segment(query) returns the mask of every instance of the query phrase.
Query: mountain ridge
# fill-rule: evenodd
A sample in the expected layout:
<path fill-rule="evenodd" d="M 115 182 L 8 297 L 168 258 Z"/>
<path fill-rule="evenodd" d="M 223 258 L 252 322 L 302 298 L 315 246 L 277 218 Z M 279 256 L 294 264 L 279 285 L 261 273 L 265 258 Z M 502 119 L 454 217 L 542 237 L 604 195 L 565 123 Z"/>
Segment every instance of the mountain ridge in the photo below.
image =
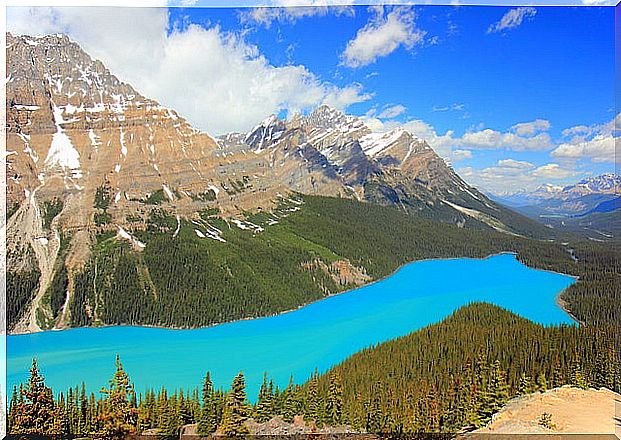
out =
<path fill-rule="evenodd" d="M 603 174 L 582 179 L 574 184 L 562 186 L 547 184 L 540 185 L 534 191 L 521 190 L 513 192 L 498 194 L 493 196 L 496 200 L 503 201 L 511 206 L 521 206 L 534 205 L 545 202 L 549 200 L 559 200 L 564 201 L 577 199 L 581 197 L 593 194 L 608 194 L 617 195 L 621 193 L 621 176 L 614 173 L 603 173 Z"/>
<path fill-rule="evenodd" d="M 252 222 L 251 217 L 258 214 L 275 219 L 283 199 L 295 197 L 295 193 L 347 198 L 398 208 L 410 214 L 463 227 L 519 234 L 548 236 L 549 230 L 496 204 L 461 179 L 428 144 L 400 128 L 387 133 L 373 133 L 361 119 L 323 105 L 307 115 L 297 115 L 286 121 L 270 115 L 247 133 L 233 133 L 216 138 L 195 128 L 175 111 L 145 97 L 118 78 L 64 35 L 36 37 L 7 35 L 7 143 L 6 168 L 8 180 L 7 267 L 14 274 L 39 274 L 36 292 L 22 292 L 28 313 L 22 313 L 17 328 L 36 332 L 44 322 L 68 323 L 76 279 L 96 256 L 101 236 L 112 236 L 138 253 L 145 249 L 144 234 L 150 228 L 166 229 L 171 218 L 170 232 L 175 238 L 184 222 L 201 225 L 206 215 L 220 217 L 228 225 L 261 233 L 265 227 Z M 195 228 L 203 237 L 223 242 L 218 228 L 211 224 Z M 39 305 L 49 301 L 54 305 L 41 312 Z M 49 294 L 52 288 L 57 289 L 56 296 Z"/>

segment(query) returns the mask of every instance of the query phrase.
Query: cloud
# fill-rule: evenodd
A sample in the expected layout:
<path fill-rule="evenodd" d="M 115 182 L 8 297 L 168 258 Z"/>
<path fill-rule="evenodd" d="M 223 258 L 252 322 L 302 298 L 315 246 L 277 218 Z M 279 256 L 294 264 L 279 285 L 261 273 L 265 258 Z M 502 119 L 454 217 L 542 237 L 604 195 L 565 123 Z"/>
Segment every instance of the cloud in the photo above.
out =
<path fill-rule="evenodd" d="M 590 126 L 582 125 L 571 127 L 562 131 L 562 135 L 567 139 L 551 152 L 551 156 L 561 159 L 572 160 L 577 160 L 586 159 L 596 163 L 616 163 L 621 162 L 618 149 L 621 139 L 619 136 L 619 124 L 621 121 L 621 112 L 612 120 L 603 124 L 597 124 Z"/>
<path fill-rule="evenodd" d="M 521 161 L 513 159 L 502 159 L 504 160 L 499 160 L 497 164 L 501 167 L 515 169 L 529 169 L 534 167 L 535 166 L 531 163 L 526 161 Z"/>
<path fill-rule="evenodd" d="M 549 130 L 551 126 L 550 122 L 548 120 L 540 119 L 536 119 L 535 121 L 516 124 L 511 129 L 521 136 L 532 136 L 540 132 Z"/>
<path fill-rule="evenodd" d="M 577 173 L 572 170 L 562 168 L 561 166 L 555 163 L 551 163 L 536 168 L 536 169 L 531 172 L 531 176 L 555 180 L 567 178 L 573 176 Z"/>
<path fill-rule="evenodd" d="M 375 118 L 375 110 L 371 110 L 363 119 L 368 126 L 374 131 L 383 132 L 401 127 L 417 137 L 426 141 L 442 157 L 454 160 L 453 153 L 455 149 L 466 150 L 491 150 L 528 151 L 545 151 L 554 148 L 554 144 L 549 134 L 545 132 L 530 136 L 526 135 L 522 136 L 517 133 L 520 126 L 532 123 L 517 124 L 512 127 L 511 131 L 503 132 L 485 128 L 465 132 L 461 137 L 455 135 L 450 129 L 443 134 L 438 134 L 435 128 L 423 120 L 410 120 L 403 123 L 393 119 L 382 120 L 381 115 Z M 537 123 L 540 127 L 546 124 Z"/>
<path fill-rule="evenodd" d="M 435 106 L 432 108 L 432 112 L 439 112 L 458 111 L 462 111 L 465 109 L 465 105 L 460 103 L 454 103 L 449 106 Z"/>
<path fill-rule="evenodd" d="M 467 150 L 455 149 L 456 150 L 452 150 L 450 157 L 451 157 L 452 161 L 456 162 L 459 161 L 472 158 L 473 156 L 471 151 Z"/>
<path fill-rule="evenodd" d="M 602 163 L 607 162 L 613 163 L 621 161 L 616 154 L 616 142 L 619 142 L 619 139 L 612 136 L 597 135 L 590 139 L 583 141 L 564 143 L 557 147 L 551 154 L 553 157 L 569 159 L 582 159 L 587 158 L 594 162 Z"/>
<path fill-rule="evenodd" d="M 247 130 L 270 113 L 304 111 L 325 103 L 344 110 L 350 105 L 370 99 L 371 95 L 364 92 L 359 84 L 352 84 L 342 87 L 323 81 L 303 65 L 273 66 L 257 47 L 249 44 L 239 34 L 223 32 L 219 27 L 204 28 L 196 25 L 188 25 L 183 29 L 169 28 L 168 10 L 160 8 L 9 8 L 6 28 L 15 33 L 66 33 L 92 56 L 99 59 L 123 81 L 129 82 L 141 93 L 177 110 L 194 125 L 213 134 Z"/>
<path fill-rule="evenodd" d="M 426 33 L 416 27 L 414 11 L 407 7 L 396 7 L 386 14 L 383 7 L 373 7 L 374 15 L 366 25 L 358 31 L 355 38 L 349 41 L 341 57 L 343 65 L 354 68 L 368 65 L 373 63 L 379 58 L 387 56 L 402 46 L 409 50 L 422 41 Z"/>
<path fill-rule="evenodd" d="M 454 132 L 450 130 L 443 134 L 438 134 L 433 126 L 421 120 L 411 120 L 401 125 L 403 128 L 411 133 L 415 136 L 426 141 L 436 152 L 440 156 L 447 159 L 451 159 L 452 157 L 453 148 L 458 147 L 460 144 L 459 140 L 454 137 Z"/>
<path fill-rule="evenodd" d="M 466 132 L 461 139 L 461 145 L 474 149 L 503 149 L 517 151 L 543 151 L 552 148 L 552 141 L 548 133 L 540 133 L 534 136 L 522 136 L 516 133 L 510 132 L 501 132 L 490 129 L 485 129 L 478 131 Z"/>
<path fill-rule="evenodd" d="M 497 165 L 480 169 L 469 167 L 463 167 L 456 170 L 458 174 L 468 182 L 491 193 L 500 195 L 515 192 L 521 190 L 532 190 L 541 185 L 552 181 L 556 183 L 567 183 L 569 179 L 574 179 L 581 173 L 572 169 L 564 168 L 560 165 L 555 163 L 550 163 L 538 166 L 531 163 L 512 159 L 498 160 Z"/>
<path fill-rule="evenodd" d="M 270 28 L 274 22 L 291 24 L 301 19 L 317 16 L 337 15 L 344 15 L 351 16 L 355 15 L 354 9 L 351 5 L 347 5 L 348 1 L 342 2 L 331 2 L 323 0 L 307 1 L 284 0 L 276 2 L 276 5 L 282 5 L 282 7 L 264 7 L 252 8 L 239 14 L 242 23 L 249 24 L 255 24 Z"/>
<path fill-rule="evenodd" d="M 496 33 L 516 28 L 520 26 L 525 19 L 532 19 L 536 15 L 537 11 L 534 7 L 519 7 L 508 11 L 498 22 L 493 24 L 488 28 L 487 33 Z"/>
<path fill-rule="evenodd" d="M 378 116 L 378 118 L 383 119 L 389 119 L 394 118 L 406 112 L 407 108 L 404 106 L 399 104 L 397 105 L 390 106 L 384 109 Z"/>

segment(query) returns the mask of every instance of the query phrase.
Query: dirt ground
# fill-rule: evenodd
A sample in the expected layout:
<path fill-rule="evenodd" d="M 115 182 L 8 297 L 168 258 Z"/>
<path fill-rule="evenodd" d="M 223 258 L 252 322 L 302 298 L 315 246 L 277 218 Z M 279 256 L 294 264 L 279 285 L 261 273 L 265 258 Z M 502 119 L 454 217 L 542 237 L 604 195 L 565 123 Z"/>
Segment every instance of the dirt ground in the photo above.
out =
<path fill-rule="evenodd" d="M 512 399 L 503 409 L 496 414 L 487 426 L 476 431 L 477 434 L 610 434 L 613 439 L 615 434 L 621 439 L 621 395 L 607 389 L 592 389 L 586 390 L 566 386 L 541 393 L 537 393 Z"/>

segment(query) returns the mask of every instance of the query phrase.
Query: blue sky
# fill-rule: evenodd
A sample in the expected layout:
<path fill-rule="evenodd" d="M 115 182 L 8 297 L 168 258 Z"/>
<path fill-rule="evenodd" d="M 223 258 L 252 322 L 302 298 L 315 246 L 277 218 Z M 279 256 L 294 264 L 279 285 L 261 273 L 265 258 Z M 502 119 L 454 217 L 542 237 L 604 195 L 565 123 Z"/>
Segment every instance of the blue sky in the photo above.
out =
<path fill-rule="evenodd" d="M 118 8 L 114 11 L 68 12 L 62 10 L 48 19 L 50 29 L 66 32 L 93 55 L 103 60 L 118 76 L 136 86 L 142 92 L 178 109 L 194 124 L 215 134 L 248 128 L 271 113 L 306 112 L 324 102 L 364 118 L 373 130 L 383 131 L 402 126 L 428 141 L 468 181 L 491 191 L 500 192 L 531 188 L 543 183 L 568 184 L 586 176 L 614 170 L 615 103 L 614 98 L 614 7 L 434 6 L 380 7 L 357 6 L 306 8 L 168 8 Z M 35 21 L 45 30 L 41 16 L 16 8 L 16 13 L 7 15 L 7 27 L 20 31 Z M 75 23 L 90 18 L 95 28 L 101 23 L 109 31 L 103 38 Z M 128 28 L 142 22 L 143 29 Z M 115 36 L 124 37 L 121 46 Z"/>
<path fill-rule="evenodd" d="M 276 20 L 264 24 L 243 20 L 248 10 L 214 9 L 173 9 L 169 20 L 182 28 L 192 23 L 207 26 L 219 25 L 223 30 L 235 32 L 242 28 L 246 30 L 245 40 L 256 46 L 276 66 L 301 63 L 324 80 L 343 86 L 356 82 L 373 95 L 372 99 L 351 105 L 347 111 L 358 115 L 379 114 L 388 106 L 402 106 L 406 109 L 393 120 L 404 123 L 412 119 L 423 120 L 441 134 L 451 130 L 458 135 L 483 128 L 505 132 L 518 123 L 541 119 L 549 122 L 551 143 L 564 141 L 563 130 L 579 125 L 592 126 L 605 123 L 614 118 L 614 13 L 611 7 L 540 7 L 535 9 L 518 25 L 489 33 L 490 28 L 513 8 L 472 6 L 420 6 L 412 8 L 416 28 L 425 33 L 420 42 L 412 48 L 400 47 L 368 64 L 352 67 L 343 62 L 343 52 L 361 28 L 377 16 L 377 11 L 364 7 L 355 7 L 352 11 L 328 14 L 295 20 Z M 544 151 L 513 151 L 502 147 L 480 151 L 470 148 L 472 156 L 455 162 L 455 167 L 477 169 L 498 167 L 498 160 L 514 160 L 540 166 L 559 162 L 549 157 L 550 147 Z M 559 179 L 549 179 L 552 183 L 563 184 L 586 174 L 613 170 L 613 164 L 582 159 L 565 165 L 566 172 L 558 171 Z M 554 172 L 543 175 L 554 177 Z"/>

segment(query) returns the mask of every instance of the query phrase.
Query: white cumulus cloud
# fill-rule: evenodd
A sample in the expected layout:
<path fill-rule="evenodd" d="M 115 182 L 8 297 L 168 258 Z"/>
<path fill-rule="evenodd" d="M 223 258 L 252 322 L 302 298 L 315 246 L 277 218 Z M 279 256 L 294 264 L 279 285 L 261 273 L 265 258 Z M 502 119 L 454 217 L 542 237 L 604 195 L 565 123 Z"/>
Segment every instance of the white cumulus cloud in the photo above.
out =
<path fill-rule="evenodd" d="M 472 152 L 469 150 L 454 149 L 456 150 L 452 150 L 450 158 L 455 162 L 463 160 L 472 158 L 473 156 Z"/>
<path fill-rule="evenodd" d="M 619 135 L 619 129 L 621 121 L 621 112 L 612 120 L 603 124 L 598 124 L 590 126 L 582 125 L 571 127 L 562 131 L 562 134 L 567 139 L 551 152 L 551 156 L 560 159 L 577 160 L 586 159 L 596 163 L 621 163 L 620 151 L 619 151 L 621 139 Z"/>
<path fill-rule="evenodd" d="M 275 3 L 282 6 L 252 8 L 240 14 L 240 19 L 242 23 L 251 24 L 255 24 L 270 28 L 274 22 L 283 23 L 294 23 L 301 19 L 318 16 L 337 15 L 344 15 L 353 16 L 355 13 L 354 8 L 346 2 L 331 2 L 323 0 L 300 1 L 284 0 Z"/>
<path fill-rule="evenodd" d="M 504 149 L 516 151 L 541 151 L 546 150 L 552 147 L 552 141 L 548 133 L 540 133 L 534 136 L 522 136 L 516 133 L 510 132 L 501 132 L 487 128 L 479 131 L 466 132 L 461 139 L 462 145 L 475 149 Z"/>
<path fill-rule="evenodd" d="M 534 167 L 535 166 L 531 163 L 526 161 L 521 161 L 513 159 L 503 159 L 498 161 L 498 166 L 507 168 L 518 169 L 529 169 Z"/>
<path fill-rule="evenodd" d="M 555 162 L 536 166 L 532 163 L 513 159 L 498 160 L 497 165 L 480 169 L 469 167 L 463 167 L 456 170 L 467 182 L 494 194 L 503 194 L 512 193 L 521 190 L 532 190 L 545 183 L 553 182 L 558 183 L 567 183 L 569 179 L 574 179 L 581 173 L 571 168 L 565 168 Z"/>
<path fill-rule="evenodd" d="M 554 180 L 563 179 L 572 176 L 576 174 L 576 172 L 572 170 L 563 168 L 559 164 L 553 163 L 548 164 L 544 165 L 538 167 L 531 172 L 532 176 L 537 177 Z"/>
<path fill-rule="evenodd" d="M 405 7 L 397 7 L 386 13 L 383 7 L 374 7 L 374 17 L 362 28 L 358 31 L 354 39 L 349 41 L 342 55 L 342 63 L 346 66 L 355 68 L 372 64 L 379 58 L 389 55 L 401 46 L 410 49 L 422 41 L 426 33 L 416 27 L 415 15 L 411 8 Z"/>
<path fill-rule="evenodd" d="M 581 159 L 586 158 L 599 163 L 608 162 L 612 163 L 621 161 L 616 154 L 616 144 L 620 140 L 610 135 L 597 135 L 592 138 L 587 140 L 575 141 L 561 144 L 550 154 L 554 157 L 569 159 Z"/>
<path fill-rule="evenodd" d="M 224 32 L 218 27 L 204 28 L 193 24 L 182 29 L 169 29 L 168 10 L 161 8 L 82 8 L 10 8 L 7 18 L 7 30 L 21 34 L 66 33 L 92 56 L 99 59 L 123 81 L 129 82 L 141 93 L 177 110 L 195 126 L 216 135 L 227 132 L 248 130 L 267 115 L 283 110 L 291 112 L 308 110 L 324 103 L 345 110 L 349 105 L 370 99 L 371 95 L 364 92 L 358 83 L 342 87 L 323 81 L 303 65 L 273 66 L 257 47 L 249 44 L 239 34 Z"/>
<path fill-rule="evenodd" d="M 535 134 L 540 132 L 549 130 L 551 126 L 550 122 L 548 120 L 540 119 L 536 119 L 535 121 L 516 124 L 512 128 L 518 135 L 525 136 L 531 136 Z"/>
<path fill-rule="evenodd" d="M 487 33 L 496 33 L 516 28 L 520 26 L 525 19 L 532 19 L 536 15 L 537 11 L 534 7 L 519 7 L 508 11 L 498 22 L 491 25 L 488 29 Z"/>
<path fill-rule="evenodd" d="M 389 119 L 397 117 L 406 112 L 407 108 L 404 106 L 399 104 L 397 105 L 389 106 L 382 110 L 382 111 L 378 116 L 378 118 L 383 119 Z"/>

